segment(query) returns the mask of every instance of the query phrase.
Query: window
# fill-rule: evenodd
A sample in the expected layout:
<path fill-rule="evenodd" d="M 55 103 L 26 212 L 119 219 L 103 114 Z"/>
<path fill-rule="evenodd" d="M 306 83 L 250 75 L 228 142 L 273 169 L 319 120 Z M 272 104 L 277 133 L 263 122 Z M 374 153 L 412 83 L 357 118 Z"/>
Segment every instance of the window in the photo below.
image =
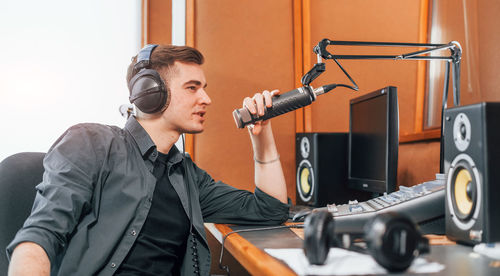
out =
<path fill-rule="evenodd" d="M 2 102 L 0 160 L 14 153 L 25 151 L 47 151 L 51 145 L 69 126 L 83 122 L 95 122 L 123 126 L 125 121 L 118 111 L 120 105 L 128 102 L 128 90 L 125 79 L 127 67 L 131 57 L 137 53 L 141 45 L 141 1 L 101 1 L 97 0 L 81 1 L 68 1 L 60 0 L 42 1 L 31 0 L 27 1 L 5 1 L 0 12 L 0 31 L 2 38 L 0 49 L 3 56 L 0 65 L 0 96 Z"/>
<path fill-rule="evenodd" d="M 478 20 L 477 16 L 478 12 L 477 1 L 472 1 L 434 0 L 431 5 L 430 13 L 429 43 L 447 43 L 451 41 L 458 41 L 462 47 L 461 76 L 461 105 L 475 102 L 480 100 L 479 81 L 478 52 Z M 445 70 L 445 63 L 441 61 L 432 61 L 427 63 L 427 88 L 425 101 L 424 120 L 424 129 L 439 128 L 441 123 L 441 113 L 443 89 Z M 448 107 L 452 106 L 453 101 L 452 92 L 452 79 L 450 74 L 450 79 L 448 97 Z"/>

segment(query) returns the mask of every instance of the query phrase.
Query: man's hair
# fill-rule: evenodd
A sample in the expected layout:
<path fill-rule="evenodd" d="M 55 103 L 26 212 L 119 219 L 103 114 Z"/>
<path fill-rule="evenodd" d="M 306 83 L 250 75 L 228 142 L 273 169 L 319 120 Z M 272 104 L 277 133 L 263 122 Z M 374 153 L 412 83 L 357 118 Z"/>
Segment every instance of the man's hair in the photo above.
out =
<path fill-rule="evenodd" d="M 187 63 L 194 63 L 200 65 L 204 64 L 204 57 L 197 49 L 187 46 L 163 45 L 158 45 L 153 51 L 150 59 L 151 65 L 151 69 L 159 71 L 164 71 L 170 74 L 174 71 L 171 70 L 176 61 Z M 133 69 L 137 59 L 137 55 L 132 58 L 132 61 L 128 68 L 127 73 L 126 79 L 128 84 L 133 76 Z M 167 79 L 163 79 L 163 80 L 167 86 Z"/>

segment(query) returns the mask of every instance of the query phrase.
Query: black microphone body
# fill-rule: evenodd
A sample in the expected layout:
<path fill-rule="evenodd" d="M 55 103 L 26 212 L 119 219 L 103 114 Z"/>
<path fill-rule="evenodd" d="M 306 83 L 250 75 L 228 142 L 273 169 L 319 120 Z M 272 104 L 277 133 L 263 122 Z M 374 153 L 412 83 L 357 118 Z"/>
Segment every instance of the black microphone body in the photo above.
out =
<path fill-rule="evenodd" d="M 316 98 L 314 91 L 311 86 L 303 86 L 272 98 L 272 106 L 265 109 L 265 112 L 263 116 L 254 115 L 245 107 L 233 111 L 233 117 L 238 128 L 242 128 L 249 124 L 253 124 L 256 122 L 266 120 L 289 112 L 311 104 Z"/>

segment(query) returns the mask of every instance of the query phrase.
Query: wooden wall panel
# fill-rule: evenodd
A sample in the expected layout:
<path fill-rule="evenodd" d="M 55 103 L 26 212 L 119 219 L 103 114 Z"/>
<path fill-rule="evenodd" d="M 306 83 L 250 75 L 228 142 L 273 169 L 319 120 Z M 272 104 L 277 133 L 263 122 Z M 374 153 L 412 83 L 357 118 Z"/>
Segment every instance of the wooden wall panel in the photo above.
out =
<path fill-rule="evenodd" d="M 302 66 L 307 71 L 317 59 L 312 53 L 312 47 L 321 39 L 379 41 L 416 42 L 422 39 L 422 10 L 427 0 L 400 1 L 396 0 L 365 1 L 361 0 L 284 0 L 272 1 L 188 0 L 188 44 L 200 49 L 206 56 L 205 71 L 209 85 L 207 90 L 214 101 L 207 114 L 206 131 L 194 137 L 194 154 L 196 162 L 213 176 L 239 188 L 253 190 L 253 166 L 251 146 L 246 130 L 236 129 L 231 114 L 232 110 L 241 106 L 242 99 L 264 89 L 278 88 L 285 92 L 297 86 L 298 62 L 309 63 Z M 368 61 L 340 60 L 342 64 L 360 86 L 360 92 L 353 92 L 344 88 L 338 88 L 319 98 L 308 110 L 284 115 L 272 120 L 286 178 L 290 197 L 295 198 L 295 182 L 294 137 L 297 126 L 309 131 L 348 132 L 348 115 L 349 99 L 388 85 L 398 86 L 400 109 L 400 133 L 403 135 L 415 131 L 417 76 L 417 61 Z M 472 50 L 463 42 L 465 62 L 461 66 L 467 66 L 469 56 L 476 55 L 477 61 L 473 67 L 479 69 L 472 73 L 479 77 L 480 96 L 463 85 L 463 103 L 500 99 L 498 69 L 499 54 L 495 46 L 500 42 L 500 34 L 495 28 L 499 23 L 500 4 L 493 1 L 481 0 L 468 3 L 469 15 L 470 27 L 473 33 Z M 439 142 L 435 140 L 400 144 L 398 183 L 404 185 L 413 185 L 433 178 L 439 167 Z M 171 1 L 149 0 L 147 6 L 147 43 L 171 43 Z M 401 53 L 413 50 L 399 48 L 395 49 L 330 46 L 329 50 L 337 54 Z M 313 86 L 329 83 L 349 83 L 333 61 L 327 61 L 327 72 L 313 82 Z M 459 13 L 450 30 L 462 23 Z M 462 82 L 468 79 L 462 70 Z"/>
<path fill-rule="evenodd" d="M 398 167 L 398 172 L 397 185 L 412 186 L 430 180 L 435 179 L 435 174 L 439 172 L 440 145 L 440 141 L 424 141 L 424 142 L 400 144 L 399 150 Z"/>
<path fill-rule="evenodd" d="M 480 47 L 478 52 L 479 75 L 479 79 L 481 91 L 481 101 L 500 101 L 500 53 L 499 49 L 500 41 L 500 33 L 498 30 L 498 26 L 500 26 L 500 1 L 480 0 L 482 1 L 478 1 L 478 11 L 477 15 L 478 21 L 478 38 Z"/>
<path fill-rule="evenodd" d="M 146 8 L 147 16 L 147 28 L 146 26 L 147 33 L 145 36 L 146 39 L 145 44 L 170 44 L 172 35 L 172 0 L 147 0 L 143 2 L 143 8 Z"/>
<path fill-rule="evenodd" d="M 209 172 L 214 178 L 243 189 L 254 190 L 254 174 L 251 144 L 246 129 L 237 129 L 232 117 L 232 110 L 241 107 L 243 99 L 265 89 L 279 89 L 284 92 L 294 88 L 293 9 L 292 0 L 266 1 L 199 0 L 195 3 L 194 12 L 195 21 L 194 32 L 194 46 L 203 52 L 206 58 L 204 68 L 208 83 L 207 91 L 213 102 L 207 113 L 206 129 L 203 133 L 195 135 L 194 142 L 195 159 L 198 165 Z M 273 119 L 272 124 L 288 187 L 288 193 L 291 198 L 295 198 L 295 159 L 294 154 L 295 116 L 293 112 Z"/>
<path fill-rule="evenodd" d="M 310 2 L 310 41 L 309 50 L 311 65 L 317 60 L 311 48 L 322 39 L 360 41 L 417 42 L 422 42 L 421 21 L 426 18 L 421 15 L 425 13 L 426 3 L 422 1 L 403 1 L 393 0 L 373 1 L 351 0 L 316 0 Z M 359 86 L 359 92 L 355 92 L 346 88 L 337 88 L 326 95 L 320 96 L 316 102 L 311 106 L 311 131 L 316 132 L 348 132 L 349 124 L 349 100 L 386 86 L 391 85 L 398 87 L 398 92 L 400 123 L 400 135 L 414 133 L 417 107 L 416 97 L 418 88 L 417 79 L 418 62 L 413 61 L 349 60 L 338 60 Z M 399 150 L 398 175 L 398 184 L 410 186 L 432 179 L 435 173 L 439 171 L 439 142 L 401 144 Z M 415 48 L 365 47 L 347 46 L 330 46 L 326 49 L 335 54 L 400 54 L 418 50 Z M 351 84 L 347 78 L 332 60 L 327 60 L 326 65 L 326 72 L 313 83 L 313 87 L 329 83 L 338 83 Z"/>
<path fill-rule="evenodd" d="M 315 62 L 316 58 L 311 48 L 324 38 L 335 40 L 369 41 L 410 42 L 419 42 L 419 31 L 420 1 L 381 0 L 377 1 L 349 0 L 317 0 L 310 1 L 311 35 L 309 50 L 311 57 L 311 62 Z M 400 108 L 400 127 L 401 133 L 410 133 L 414 132 L 415 106 L 415 98 L 417 86 L 417 62 L 413 61 L 347 60 L 340 60 L 340 62 L 361 88 L 359 92 L 355 92 L 346 88 L 338 88 L 325 95 L 321 96 L 311 107 L 312 115 L 312 131 L 317 132 L 329 131 L 340 132 L 348 132 L 349 104 L 350 99 L 386 86 L 391 85 L 398 87 L 398 92 Z M 367 47 L 344 46 L 330 46 L 326 48 L 333 54 L 399 54 L 416 50 L 415 48 Z M 327 60 L 326 65 L 326 72 L 314 82 L 313 87 L 329 83 L 341 83 L 350 84 L 348 80 L 332 60 Z"/>

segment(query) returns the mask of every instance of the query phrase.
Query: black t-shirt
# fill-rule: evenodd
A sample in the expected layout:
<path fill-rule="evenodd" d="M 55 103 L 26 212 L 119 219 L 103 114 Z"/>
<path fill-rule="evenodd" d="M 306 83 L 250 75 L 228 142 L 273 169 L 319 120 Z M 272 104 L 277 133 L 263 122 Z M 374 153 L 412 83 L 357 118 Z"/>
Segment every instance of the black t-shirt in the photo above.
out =
<path fill-rule="evenodd" d="M 171 164 L 168 164 L 168 155 L 160 153 L 154 167 L 153 173 L 157 179 L 157 183 L 154 191 L 152 204 L 148 216 L 138 237 L 130 251 L 115 275 L 179 275 L 183 257 L 185 253 L 190 224 L 177 193 L 174 189 L 168 178 L 168 169 Z"/>

